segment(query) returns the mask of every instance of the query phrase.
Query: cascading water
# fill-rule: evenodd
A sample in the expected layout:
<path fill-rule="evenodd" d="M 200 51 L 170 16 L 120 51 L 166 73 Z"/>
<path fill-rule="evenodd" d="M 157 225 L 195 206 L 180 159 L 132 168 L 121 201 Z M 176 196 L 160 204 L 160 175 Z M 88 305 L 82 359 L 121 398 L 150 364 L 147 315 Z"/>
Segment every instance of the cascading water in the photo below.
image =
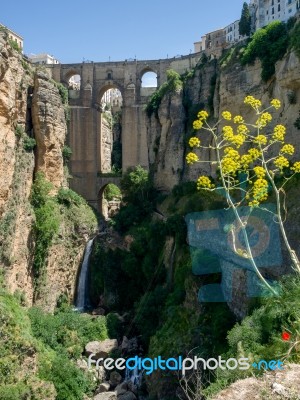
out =
<path fill-rule="evenodd" d="M 86 297 L 87 287 L 88 269 L 90 256 L 94 239 L 92 239 L 88 241 L 88 242 L 85 249 L 84 257 L 79 277 L 77 289 L 77 295 L 76 299 L 75 306 L 78 311 L 81 311 L 85 309 L 87 295 Z"/>

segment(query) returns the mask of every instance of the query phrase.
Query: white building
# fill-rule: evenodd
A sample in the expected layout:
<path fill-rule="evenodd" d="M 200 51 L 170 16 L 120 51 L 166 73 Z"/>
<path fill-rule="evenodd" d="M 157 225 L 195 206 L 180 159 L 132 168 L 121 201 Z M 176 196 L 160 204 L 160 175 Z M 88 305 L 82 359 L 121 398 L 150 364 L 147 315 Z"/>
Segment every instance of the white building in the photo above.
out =
<path fill-rule="evenodd" d="M 45 53 L 41 53 L 43 54 L 34 55 L 36 54 L 30 54 L 28 57 L 29 61 L 36 64 L 59 64 L 59 61 L 52 56 Z"/>
<path fill-rule="evenodd" d="M 255 30 L 259 29 L 265 26 L 274 21 L 278 20 L 283 22 L 287 22 L 289 18 L 293 17 L 300 9 L 300 0 L 250 0 L 250 6 L 249 4 L 253 24 L 252 28 Z"/>
<path fill-rule="evenodd" d="M 21 50 L 22 52 L 23 50 L 23 38 L 19 35 L 3 25 L 3 24 L 0 23 L 0 27 L 5 30 L 7 31 L 8 37 L 8 38 L 16 43 Z"/>
<path fill-rule="evenodd" d="M 243 39 L 246 36 L 241 36 L 239 33 L 239 21 L 241 20 L 237 20 L 235 21 L 224 28 L 224 29 L 226 36 L 226 42 L 232 44 L 233 44 Z"/>

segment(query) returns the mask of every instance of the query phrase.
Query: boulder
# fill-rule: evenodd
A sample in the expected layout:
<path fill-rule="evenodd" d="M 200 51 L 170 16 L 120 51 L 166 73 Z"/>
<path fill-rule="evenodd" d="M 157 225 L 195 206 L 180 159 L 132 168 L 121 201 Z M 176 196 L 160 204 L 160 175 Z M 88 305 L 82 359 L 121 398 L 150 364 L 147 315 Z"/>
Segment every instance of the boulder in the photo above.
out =
<path fill-rule="evenodd" d="M 115 392 L 105 392 L 107 393 L 102 393 L 98 394 L 95 396 L 94 396 L 93 400 L 117 400 L 117 396 Z"/>
<path fill-rule="evenodd" d="M 103 384 L 102 382 L 98 388 L 97 387 L 96 394 L 102 393 L 109 392 L 110 387 L 110 383 L 108 382 L 103 382 Z"/>
<path fill-rule="evenodd" d="M 109 381 L 112 386 L 112 387 L 116 387 L 117 386 L 121 383 L 122 379 L 122 377 L 117 371 L 113 371 L 113 373 L 112 371 L 110 375 L 110 379 Z"/>
<path fill-rule="evenodd" d="M 116 392 L 118 396 L 123 394 L 127 392 L 128 390 L 128 386 L 127 382 L 123 382 L 121 383 L 115 388 L 115 392 Z"/>
<path fill-rule="evenodd" d="M 131 392 L 127 392 L 117 397 L 118 400 L 135 400 L 138 398 Z"/>
<path fill-rule="evenodd" d="M 85 347 L 85 354 L 88 358 L 91 354 L 95 354 L 94 358 L 92 359 L 96 360 L 100 358 L 106 358 L 108 357 L 110 352 L 118 348 L 118 343 L 116 339 L 107 339 L 103 341 L 93 341 L 88 343 Z"/>

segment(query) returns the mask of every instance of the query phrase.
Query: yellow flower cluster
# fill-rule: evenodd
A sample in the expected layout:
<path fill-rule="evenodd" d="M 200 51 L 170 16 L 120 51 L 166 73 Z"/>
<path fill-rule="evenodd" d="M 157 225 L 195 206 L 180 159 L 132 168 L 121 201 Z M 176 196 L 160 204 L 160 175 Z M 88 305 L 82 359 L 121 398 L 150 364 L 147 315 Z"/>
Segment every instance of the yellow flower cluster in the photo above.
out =
<path fill-rule="evenodd" d="M 261 155 L 261 153 L 258 149 L 254 148 L 252 148 L 248 150 L 248 154 L 251 156 L 252 160 L 253 161 L 257 160 Z"/>
<path fill-rule="evenodd" d="M 241 169 L 246 170 L 248 169 L 250 165 L 260 157 L 261 153 L 258 149 L 254 148 L 252 148 L 248 150 L 248 154 L 246 154 L 242 155 L 241 160 L 240 158 Z"/>
<path fill-rule="evenodd" d="M 230 138 L 234 135 L 233 128 L 230 126 L 224 126 L 223 129 L 223 133 L 224 137 L 226 140 L 230 140 Z"/>
<path fill-rule="evenodd" d="M 268 196 L 268 183 L 266 179 L 260 178 L 256 180 L 253 185 L 253 196 L 254 200 L 258 201 L 258 202 L 262 201 L 267 200 Z"/>
<path fill-rule="evenodd" d="M 259 127 L 263 127 L 267 126 L 268 123 L 272 121 L 272 115 L 270 113 L 266 112 L 262 113 L 256 122 L 256 125 Z"/>
<path fill-rule="evenodd" d="M 235 145 L 238 149 L 244 143 L 246 138 L 243 134 L 239 133 L 236 135 L 234 135 L 233 130 L 231 126 L 225 126 L 223 129 L 223 135 L 224 139 Z"/>
<path fill-rule="evenodd" d="M 238 124 L 239 123 L 244 123 L 244 120 L 242 116 L 238 115 L 233 118 L 234 123 Z"/>
<path fill-rule="evenodd" d="M 242 156 L 240 161 L 241 167 L 243 170 L 247 170 L 248 169 L 250 164 L 253 162 L 252 157 L 248 154 L 246 154 Z"/>
<path fill-rule="evenodd" d="M 222 170 L 223 174 L 226 175 L 235 175 L 236 173 L 240 168 L 240 156 L 237 150 L 236 150 L 231 147 L 227 147 L 224 152 L 225 154 L 221 162 Z"/>
<path fill-rule="evenodd" d="M 199 159 L 197 155 L 195 153 L 191 152 L 187 154 L 186 159 L 186 160 L 188 164 L 192 164 L 198 161 L 199 161 Z"/>
<path fill-rule="evenodd" d="M 280 153 L 280 154 L 284 154 L 293 155 L 295 151 L 295 149 L 293 145 L 290 144 L 286 144 L 281 148 Z"/>
<path fill-rule="evenodd" d="M 201 110 L 197 115 L 197 117 L 201 120 L 205 120 L 207 119 L 209 115 L 205 110 Z"/>
<path fill-rule="evenodd" d="M 283 156 L 279 156 L 274 162 L 275 166 L 281 170 L 285 167 L 289 167 L 289 162 L 287 158 Z"/>
<path fill-rule="evenodd" d="M 210 189 L 215 187 L 215 185 L 213 185 L 209 177 L 205 176 L 200 176 L 197 181 L 197 188 L 198 190 L 202 188 L 208 188 Z"/>
<path fill-rule="evenodd" d="M 275 109 L 279 109 L 281 107 L 281 103 L 280 100 L 276 99 L 273 99 L 270 103 Z"/>
<path fill-rule="evenodd" d="M 296 162 L 295 162 L 293 166 L 291 167 L 291 171 L 292 170 L 296 173 L 300 173 L 300 162 L 298 161 Z"/>
<path fill-rule="evenodd" d="M 261 135 L 257 135 L 253 140 L 254 143 L 262 145 L 266 145 L 267 143 L 267 137 L 265 135 L 259 134 Z"/>
<path fill-rule="evenodd" d="M 222 112 L 222 117 L 226 120 L 231 120 L 232 116 L 230 112 L 226 111 Z"/>
<path fill-rule="evenodd" d="M 191 137 L 189 141 L 189 145 L 191 148 L 196 147 L 200 147 L 200 140 L 196 137 Z"/>
<path fill-rule="evenodd" d="M 276 125 L 274 129 L 274 131 L 272 137 L 275 141 L 284 141 L 284 137 L 286 133 L 286 129 L 285 126 L 281 125 Z"/>
<path fill-rule="evenodd" d="M 246 125 L 240 124 L 242 125 L 239 125 L 237 129 L 237 133 L 240 134 L 245 135 L 249 133 L 249 130 Z"/>
<path fill-rule="evenodd" d="M 248 96 L 244 99 L 244 103 L 248 105 L 249 105 L 256 110 L 261 106 L 261 101 L 257 99 L 256 99 L 252 96 Z"/>
<path fill-rule="evenodd" d="M 264 178 L 266 174 L 266 172 L 264 168 L 260 166 L 257 166 L 253 168 L 253 169 L 255 173 L 258 178 Z"/>
<path fill-rule="evenodd" d="M 193 123 L 193 129 L 196 130 L 200 130 L 202 128 L 203 124 L 204 123 L 200 120 L 195 120 Z"/>

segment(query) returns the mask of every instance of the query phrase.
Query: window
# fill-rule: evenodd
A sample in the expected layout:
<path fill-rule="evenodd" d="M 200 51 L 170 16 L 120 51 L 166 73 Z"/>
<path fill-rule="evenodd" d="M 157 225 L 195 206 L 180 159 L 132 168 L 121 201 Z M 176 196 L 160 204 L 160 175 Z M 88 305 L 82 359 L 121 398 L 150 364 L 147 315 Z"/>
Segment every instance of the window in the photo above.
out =
<path fill-rule="evenodd" d="M 278 12 L 282 11 L 281 10 L 280 4 L 278 4 Z"/>
<path fill-rule="evenodd" d="M 288 0 L 288 4 L 291 4 L 292 2 L 292 0 Z"/>
<path fill-rule="evenodd" d="M 274 0 L 272 0 L 272 6 L 274 6 Z"/>
<path fill-rule="evenodd" d="M 274 15 L 274 6 L 272 9 L 272 15 Z"/>

